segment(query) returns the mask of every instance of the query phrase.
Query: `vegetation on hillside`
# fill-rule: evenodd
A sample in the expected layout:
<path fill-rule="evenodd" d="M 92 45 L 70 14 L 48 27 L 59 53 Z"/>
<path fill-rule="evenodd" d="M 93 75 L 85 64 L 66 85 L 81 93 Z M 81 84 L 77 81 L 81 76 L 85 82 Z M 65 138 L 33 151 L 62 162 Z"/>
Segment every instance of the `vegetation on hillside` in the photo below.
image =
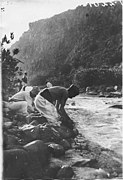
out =
<path fill-rule="evenodd" d="M 11 40 L 10 40 L 8 39 L 6 35 L 2 38 L 1 47 L 2 47 L 1 50 L 2 69 L 2 93 L 3 97 L 2 95 L 3 100 L 6 100 L 6 97 L 9 95 L 14 93 L 15 92 L 17 91 L 15 89 L 16 85 L 17 81 L 18 81 L 17 77 L 18 73 L 20 75 L 22 73 L 22 69 L 18 66 L 18 63 L 21 62 L 21 61 L 13 56 L 17 55 L 19 53 L 19 49 L 17 48 L 13 49 L 13 51 L 11 55 L 10 50 L 5 48 L 4 46 L 5 44 L 9 44 L 10 42 L 10 41 L 14 39 L 14 34 L 12 33 L 10 33 L 10 38 Z"/>
<path fill-rule="evenodd" d="M 49 80 L 55 85 L 62 85 L 67 86 L 73 82 L 79 85 L 79 87 L 104 84 L 111 85 L 116 84 L 121 86 L 121 80 L 122 46 L 122 5 L 120 1 L 118 2 L 106 3 L 107 4 L 99 3 L 96 7 L 95 5 L 79 6 L 74 10 L 70 10 L 60 14 L 48 19 L 40 20 L 36 22 L 29 24 L 29 30 L 23 34 L 19 41 L 14 44 L 12 48 L 17 47 L 21 50 L 17 57 L 25 62 L 25 67 L 28 72 L 30 83 L 31 84 L 41 85 L 45 83 L 45 80 Z"/>

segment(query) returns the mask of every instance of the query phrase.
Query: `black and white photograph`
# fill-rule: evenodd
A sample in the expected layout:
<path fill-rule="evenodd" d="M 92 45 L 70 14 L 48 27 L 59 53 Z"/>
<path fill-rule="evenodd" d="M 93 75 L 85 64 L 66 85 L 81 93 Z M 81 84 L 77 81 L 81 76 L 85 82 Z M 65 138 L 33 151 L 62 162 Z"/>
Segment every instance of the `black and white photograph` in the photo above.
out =
<path fill-rule="evenodd" d="M 1 46 L 0 59 L 0 65 L 1 71 L 0 76 L 1 126 L 0 137 L 1 171 L 0 180 L 103 180 L 119 180 L 123 179 L 123 173 L 122 162 L 123 154 L 122 109 L 122 10 L 123 4 L 121 0 L 22 0 L 0 0 L 0 42 Z"/>

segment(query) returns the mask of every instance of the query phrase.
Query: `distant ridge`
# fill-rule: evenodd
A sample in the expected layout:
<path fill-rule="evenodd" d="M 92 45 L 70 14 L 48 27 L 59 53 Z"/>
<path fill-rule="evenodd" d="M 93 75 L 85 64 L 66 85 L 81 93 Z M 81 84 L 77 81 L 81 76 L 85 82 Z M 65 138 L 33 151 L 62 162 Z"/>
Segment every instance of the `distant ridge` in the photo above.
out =
<path fill-rule="evenodd" d="M 69 82 L 73 81 L 73 76 L 79 69 L 98 68 L 113 68 L 116 66 L 121 66 L 122 58 L 122 5 L 120 1 L 116 1 L 108 3 L 90 4 L 86 6 L 79 6 L 74 10 L 69 10 L 65 12 L 47 19 L 43 19 L 29 24 L 29 30 L 23 34 L 19 41 L 14 44 L 11 48 L 13 49 L 15 47 L 20 49 L 20 53 L 18 54 L 18 58 L 24 61 L 24 68 L 28 71 L 29 79 L 31 84 L 43 84 L 46 79 L 52 79 L 53 82 L 57 84 L 63 84 L 64 81 Z"/>

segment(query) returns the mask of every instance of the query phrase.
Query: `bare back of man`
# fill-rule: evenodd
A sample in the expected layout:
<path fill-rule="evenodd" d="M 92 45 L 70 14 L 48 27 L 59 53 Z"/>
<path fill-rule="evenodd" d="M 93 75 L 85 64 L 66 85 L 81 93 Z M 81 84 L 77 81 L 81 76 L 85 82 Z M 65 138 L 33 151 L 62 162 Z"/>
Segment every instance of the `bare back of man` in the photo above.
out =
<path fill-rule="evenodd" d="M 65 101 L 65 103 L 68 97 L 68 92 L 66 88 L 59 86 L 55 86 L 47 89 L 49 90 L 49 91 L 51 95 L 53 101 L 59 100 L 58 101 L 60 102 Z"/>

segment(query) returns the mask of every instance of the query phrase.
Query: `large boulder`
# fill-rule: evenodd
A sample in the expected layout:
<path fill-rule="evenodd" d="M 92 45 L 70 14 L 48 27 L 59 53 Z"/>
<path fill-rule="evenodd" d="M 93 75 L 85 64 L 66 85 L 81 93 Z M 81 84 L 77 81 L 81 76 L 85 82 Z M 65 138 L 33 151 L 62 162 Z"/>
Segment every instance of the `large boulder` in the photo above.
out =
<path fill-rule="evenodd" d="M 29 124 L 30 125 L 26 125 L 21 128 L 21 131 L 22 129 L 25 135 L 25 138 L 24 136 L 25 141 L 30 142 L 34 140 L 43 140 L 45 142 L 54 142 L 58 143 L 61 139 L 59 132 L 51 126 L 47 124 L 46 125 L 42 125 L 40 124 L 36 126 Z"/>
<path fill-rule="evenodd" d="M 36 141 L 34 141 L 24 146 L 19 149 L 15 149 L 5 150 L 4 153 L 4 169 L 3 176 L 8 179 L 19 179 L 28 178 L 32 179 L 41 178 L 44 176 L 44 169 L 48 166 L 49 160 L 50 155 L 47 146 L 42 141 L 38 140 Z"/>
<path fill-rule="evenodd" d="M 23 145 L 24 148 L 29 154 L 31 158 L 31 160 L 34 164 L 37 160 L 40 164 L 40 167 L 44 168 L 48 163 L 49 161 L 50 153 L 49 153 L 47 145 L 42 141 L 41 140 L 37 140 L 35 141 L 34 141 L 25 145 L 24 147 Z"/>
<path fill-rule="evenodd" d="M 4 161 L 3 166 L 3 177 L 9 179 L 13 179 L 17 178 L 20 179 L 24 178 L 28 178 L 28 174 L 29 160 L 28 153 L 23 149 L 13 149 L 9 150 L 5 150 L 3 154 Z"/>

